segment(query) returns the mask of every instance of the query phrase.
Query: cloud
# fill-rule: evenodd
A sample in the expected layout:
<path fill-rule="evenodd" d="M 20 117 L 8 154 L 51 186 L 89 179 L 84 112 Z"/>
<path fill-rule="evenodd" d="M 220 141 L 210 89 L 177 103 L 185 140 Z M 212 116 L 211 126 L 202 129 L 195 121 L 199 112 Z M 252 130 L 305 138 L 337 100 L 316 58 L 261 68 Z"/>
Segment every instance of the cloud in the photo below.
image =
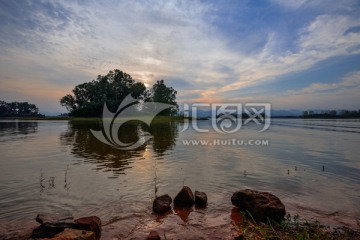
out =
<path fill-rule="evenodd" d="M 354 88 L 360 88 L 360 71 L 359 71 L 348 74 L 339 82 L 337 83 L 314 83 L 307 87 L 299 90 L 289 90 L 288 92 L 289 94 L 298 95 L 310 94 L 319 93 L 324 93 L 338 91 L 345 89 Z"/>
<path fill-rule="evenodd" d="M 69 12 L 68 16 L 82 16 L 67 19 L 62 28 L 49 28 L 40 25 L 32 29 L 32 34 L 26 33 L 32 37 L 26 45 L 26 49 L 17 45 L 7 46 L 6 51 L 8 57 L 19 59 L 18 53 L 33 56 L 33 61 L 42 66 L 47 66 L 47 68 L 74 69 L 94 77 L 99 74 L 104 74 L 110 69 L 119 68 L 129 73 L 136 79 L 150 84 L 161 78 L 182 78 L 196 85 L 197 88 L 201 89 L 200 85 L 210 85 L 217 86 L 219 80 L 228 74 L 213 68 L 221 64 L 230 66 L 238 56 L 225 47 L 225 41 L 218 36 L 212 26 L 207 23 L 203 16 L 209 11 L 210 6 L 196 0 L 192 4 L 176 1 L 163 1 L 154 3 L 142 2 L 116 3 L 111 6 L 94 2 L 85 6 L 81 6 L 73 2 L 64 3 L 60 9 L 65 9 Z M 44 22 L 56 22 L 50 13 L 50 17 L 44 11 L 35 15 L 42 16 Z M 26 29 L 21 27 L 19 31 Z M 17 32 L 13 37 L 17 38 Z M 14 75 L 20 74 L 14 71 Z"/>
<path fill-rule="evenodd" d="M 296 11 L 301 10 L 308 11 L 310 10 L 323 11 L 325 10 L 329 12 L 346 11 L 350 11 L 354 9 L 358 3 L 358 1 L 356 0 L 343 0 L 341 5 L 340 3 L 339 5 L 336 1 L 320 0 L 271 0 L 269 1 L 273 3 L 286 9 L 290 11 Z"/>
<path fill-rule="evenodd" d="M 272 2 L 290 9 L 297 9 L 307 2 L 309 1 L 307 0 L 272 0 Z"/>
<path fill-rule="evenodd" d="M 324 92 L 320 93 L 308 94 L 299 94 L 276 96 L 268 99 L 268 101 L 273 102 L 272 107 L 275 109 L 300 109 L 304 110 L 315 109 L 344 109 L 359 110 L 360 95 L 358 94 L 360 90 L 359 86 L 354 88 L 345 88 L 329 93 Z"/>
<path fill-rule="evenodd" d="M 349 48 L 360 44 L 360 36 L 359 32 L 348 31 L 360 25 L 360 19 L 347 16 L 335 15 L 321 15 L 316 18 L 311 24 L 302 30 L 300 35 L 299 46 L 301 51 L 308 52 L 310 56 L 320 58 L 325 58 L 330 56 L 347 54 Z"/>
<path fill-rule="evenodd" d="M 3 77 L 0 79 L 2 86 L 10 86 L 7 79 L 20 83 L 17 96 L 30 85 L 47 86 L 46 91 L 50 89 L 62 89 L 52 93 L 59 99 L 64 92 L 70 92 L 73 86 L 82 82 L 92 80 L 99 74 L 106 74 L 110 69 L 118 68 L 132 75 L 134 79 L 144 82 L 150 85 L 160 79 L 169 80 L 169 84 L 177 87 L 179 99 L 205 102 L 229 100 L 228 91 L 235 92 L 250 86 L 260 86 L 265 82 L 273 82 L 279 76 L 293 72 L 303 71 L 326 59 L 337 56 L 345 56 L 360 53 L 360 32 L 356 30 L 360 24 L 360 20 L 356 15 L 331 12 L 314 17 L 311 22 L 304 22 L 302 27 L 296 31 L 296 35 L 283 37 L 286 33 L 266 25 L 261 29 L 245 29 L 244 33 L 262 39 L 261 46 L 250 52 L 254 44 L 250 41 L 240 41 L 241 47 L 229 45 L 229 36 L 222 33 L 212 22 L 216 15 L 217 19 L 226 16 L 226 12 L 217 12 L 220 8 L 216 4 L 205 1 L 136 1 L 124 2 L 120 1 L 54 2 L 41 1 L 33 2 L 2 1 L 0 11 L 0 31 L 2 36 L 0 48 L 0 71 Z M 284 1 L 276 0 L 277 4 L 283 5 L 289 9 L 301 8 L 315 4 L 307 1 Z M 283 43 L 284 39 L 291 42 L 292 48 Z M 332 5 L 316 1 L 318 5 Z"/>
<path fill-rule="evenodd" d="M 357 110 L 359 109 L 360 95 L 358 94 L 360 90 L 360 71 L 355 71 L 344 76 L 339 82 L 333 83 L 315 83 L 311 84 L 307 87 L 297 90 L 289 90 L 281 94 L 268 96 L 267 100 L 273 103 L 273 109 L 300 109 L 304 110 L 315 109 L 350 109 Z"/>
<path fill-rule="evenodd" d="M 231 91 L 254 85 L 259 85 L 265 82 L 273 81 L 278 77 L 293 72 L 303 71 L 310 68 L 316 64 L 327 59 L 337 56 L 343 56 L 360 53 L 359 43 L 360 43 L 360 32 L 349 32 L 345 34 L 351 28 L 360 24 L 360 19 L 349 16 L 335 15 L 322 15 L 317 17 L 308 25 L 298 31 L 296 43 L 297 49 L 294 51 L 288 51 L 282 52 L 277 50 L 277 33 L 269 33 L 267 42 L 259 53 L 251 56 L 243 56 L 236 68 L 236 75 L 239 77 L 232 83 L 225 85 L 219 89 L 212 89 L 219 95 L 224 92 Z"/>

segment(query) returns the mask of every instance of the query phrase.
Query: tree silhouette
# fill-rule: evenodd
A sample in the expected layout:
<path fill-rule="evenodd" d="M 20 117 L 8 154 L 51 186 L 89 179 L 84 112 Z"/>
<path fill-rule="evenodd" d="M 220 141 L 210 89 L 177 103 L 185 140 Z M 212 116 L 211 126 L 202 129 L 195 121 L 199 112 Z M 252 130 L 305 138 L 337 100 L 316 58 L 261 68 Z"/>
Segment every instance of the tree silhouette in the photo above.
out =
<path fill-rule="evenodd" d="M 130 75 L 119 70 L 115 69 L 104 76 L 98 75 L 97 79 L 90 82 L 83 83 L 78 85 L 72 90 L 72 94 L 68 94 L 60 99 L 60 104 L 66 107 L 70 116 L 87 117 L 98 117 L 102 115 L 104 103 L 106 103 L 109 110 L 115 112 L 122 101 L 130 94 L 134 98 L 140 101 L 151 101 L 174 104 L 175 108 L 163 113 L 164 114 L 169 115 L 177 111 L 178 107 L 176 103 L 176 91 L 172 88 L 166 87 L 163 80 L 157 82 L 151 90 L 147 90 L 144 84 L 140 82 L 135 82 Z"/>
<path fill-rule="evenodd" d="M 35 104 L 31 104 L 27 102 L 12 102 L 8 103 L 4 101 L 0 101 L 0 117 L 30 117 L 41 116 L 39 113 L 39 109 L 37 108 Z"/>

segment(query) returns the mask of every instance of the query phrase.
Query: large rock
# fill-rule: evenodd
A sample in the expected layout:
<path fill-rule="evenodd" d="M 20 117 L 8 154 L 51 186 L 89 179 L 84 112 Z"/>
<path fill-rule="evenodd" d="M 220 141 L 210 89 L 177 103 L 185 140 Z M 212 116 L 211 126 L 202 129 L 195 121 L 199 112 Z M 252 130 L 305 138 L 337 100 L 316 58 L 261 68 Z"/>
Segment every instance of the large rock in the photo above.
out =
<path fill-rule="evenodd" d="M 156 198 L 153 202 L 153 210 L 155 213 L 162 214 L 167 212 L 171 210 L 171 208 L 172 198 L 167 194 Z"/>
<path fill-rule="evenodd" d="M 71 215 L 63 214 L 38 214 L 36 218 L 34 219 L 38 222 L 43 226 L 47 228 L 59 228 L 63 229 L 68 228 L 72 228 L 76 225 L 75 224 Z"/>
<path fill-rule="evenodd" d="M 64 231 L 58 234 L 54 237 L 47 240 L 96 240 L 95 233 L 91 231 L 80 230 L 74 229 L 65 229 Z"/>
<path fill-rule="evenodd" d="M 101 220 L 95 216 L 79 218 L 74 221 L 72 215 L 56 214 L 40 214 L 36 216 L 36 221 L 42 225 L 33 230 L 31 238 L 53 238 L 58 240 L 63 239 L 71 240 L 72 239 L 81 240 L 100 239 L 101 231 Z"/>
<path fill-rule="evenodd" d="M 184 186 L 174 199 L 174 206 L 179 207 L 191 207 L 194 203 L 194 196 L 192 191 L 189 187 L 185 186 Z"/>
<path fill-rule="evenodd" d="M 205 192 L 203 192 L 195 191 L 195 206 L 199 208 L 205 208 L 207 205 L 207 196 Z"/>
<path fill-rule="evenodd" d="M 283 219 L 286 213 L 285 207 L 283 203 L 281 202 L 279 198 L 272 194 L 267 192 L 261 192 L 248 189 L 244 189 L 246 190 L 241 190 L 236 192 L 232 195 L 231 200 L 232 204 L 239 208 L 243 211 L 246 211 L 251 214 L 255 221 L 266 222 L 268 218 L 275 221 L 279 221 Z"/>
<path fill-rule="evenodd" d="M 146 239 L 147 240 L 161 240 L 159 233 L 156 231 L 151 231 Z"/>
<path fill-rule="evenodd" d="M 46 238 L 51 238 L 63 231 L 65 229 L 59 228 L 48 228 L 44 226 L 41 225 L 34 229 L 33 230 L 31 235 L 31 239 Z"/>
<path fill-rule="evenodd" d="M 50 238 L 61 232 L 66 228 L 74 228 L 75 224 L 71 215 L 63 214 L 38 214 L 35 220 L 42 225 L 38 227 L 33 230 L 32 233 L 31 237 L 34 238 Z"/>
<path fill-rule="evenodd" d="M 75 220 L 76 225 L 76 229 L 86 230 L 87 231 L 91 231 L 95 233 L 96 239 L 100 239 L 101 233 L 101 221 L 99 217 L 95 216 L 91 216 L 89 217 L 83 217 Z"/>

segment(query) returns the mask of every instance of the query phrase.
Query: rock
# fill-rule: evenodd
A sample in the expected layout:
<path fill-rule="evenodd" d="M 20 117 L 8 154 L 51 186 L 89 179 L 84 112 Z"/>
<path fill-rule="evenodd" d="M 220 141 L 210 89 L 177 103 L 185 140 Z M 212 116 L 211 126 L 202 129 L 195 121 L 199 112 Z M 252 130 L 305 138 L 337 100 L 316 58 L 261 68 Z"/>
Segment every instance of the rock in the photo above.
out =
<path fill-rule="evenodd" d="M 33 230 L 31 238 L 48 238 L 60 240 L 60 239 L 73 240 L 96 240 L 100 239 L 101 231 L 101 220 L 95 216 L 80 218 L 74 221 L 72 215 L 54 214 L 40 214 L 36 216 L 36 221 L 42 225 Z"/>
<path fill-rule="evenodd" d="M 95 233 L 90 231 L 81 230 L 73 229 L 65 229 L 64 231 L 56 235 L 55 237 L 51 238 L 51 240 L 96 240 Z"/>
<path fill-rule="evenodd" d="M 278 197 L 270 193 L 266 192 L 261 192 L 253 190 L 247 189 L 245 190 L 241 190 L 234 193 L 231 198 L 232 204 L 239 208 L 243 211 L 248 211 L 256 221 L 265 222 L 269 219 L 276 221 L 279 221 L 283 219 L 286 213 L 285 207 Z"/>
<path fill-rule="evenodd" d="M 194 196 L 191 189 L 189 187 L 185 186 L 184 186 L 174 199 L 174 206 L 181 207 L 189 207 L 193 205 L 194 203 Z"/>
<path fill-rule="evenodd" d="M 51 238 L 53 237 L 64 230 L 65 229 L 59 228 L 48 228 L 42 225 L 34 229 L 33 230 L 30 238 L 32 239 L 43 238 Z"/>
<path fill-rule="evenodd" d="M 59 214 L 38 214 L 36 218 L 34 219 L 38 222 L 43 226 L 47 228 L 59 228 L 63 229 L 68 228 L 74 228 L 75 226 L 75 224 L 71 215 Z"/>
<path fill-rule="evenodd" d="M 151 231 L 146 239 L 147 240 L 159 240 L 161 239 L 159 233 L 156 231 Z"/>
<path fill-rule="evenodd" d="M 100 239 L 101 233 L 101 221 L 99 217 L 95 216 L 89 216 L 91 217 L 86 217 L 80 218 L 75 220 L 76 226 L 75 228 L 77 229 L 89 231 L 93 231 L 95 233 L 96 239 Z"/>
<path fill-rule="evenodd" d="M 195 191 L 195 206 L 199 208 L 203 208 L 207 206 L 207 196 L 205 192 L 203 192 Z"/>
<path fill-rule="evenodd" d="M 41 224 L 42 225 L 38 227 L 33 230 L 32 233 L 31 237 L 34 238 L 50 238 L 61 232 L 66 228 L 71 228 L 75 227 L 75 224 L 71 215 L 57 214 L 38 214 L 35 220 Z"/>
<path fill-rule="evenodd" d="M 171 210 L 171 208 L 172 198 L 167 194 L 156 198 L 153 202 L 153 211 L 156 213 L 160 214 L 165 213 Z"/>

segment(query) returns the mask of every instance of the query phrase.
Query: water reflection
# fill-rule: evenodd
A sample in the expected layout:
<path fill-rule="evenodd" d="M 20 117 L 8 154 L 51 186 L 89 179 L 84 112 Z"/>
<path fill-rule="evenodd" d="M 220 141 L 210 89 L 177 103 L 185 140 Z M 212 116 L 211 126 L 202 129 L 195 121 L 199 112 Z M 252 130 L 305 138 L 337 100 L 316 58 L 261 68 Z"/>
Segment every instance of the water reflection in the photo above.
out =
<path fill-rule="evenodd" d="M 149 128 L 149 132 L 154 136 L 152 140 L 152 146 L 154 151 L 158 156 L 162 156 L 165 152 L 165 151 L 170 150 L 174 148 L 176 144 L 176 140 L 178 136 L 178 122 L 172 121 L 174 122 L 151 124 Z"/>
<path fill-rule="evenodd" d="M 183 222 L 188 222 L 189 220 L 189 216 L 192 211 L 193 213 L 193 209 L 192 207 L 188 208 L 179 208 L 175 207 L 174 210 L 175 214 L 178 215 Z"/>
<path fill-rule="evenodd" d="M 69 121 L 67 131 L 60 134 L 61 145 L 71 146 L 71 152 L 77 159 L 76 164 L 80 164 L 83 162 L 91 163 L 96 165 L 96 170 L 111 171 L 114 177 L 124 173 L 127 168 L 131 168 L 131 163 L 137 159 L 143 157 L 149 146 L 150 145 L 157 156 L 161 156 L 167 151 L 173 148 L 175 145 L 178 134 L 178 129 L 177 122 L 172 122 L 153 124 L 149 127 L 139 122 L 126 124 L 120 127 L 119 132 L 119 139 L 125 143 L 131 143 L 137 141 L 141 132 L 149 132 L 153 137 L 151 140 L 138 148 L 133 150 L 125 150 L 117 149 L 111 146 L 104 144 L 99 141 L 91 134 L 90 129 L 101 129 L 101 121 Z"/>
<path fill-rule="evenodd" d="M 26 135 L 36 133 L 38 130 L 38 122 L 22 122 L 14 121 L 10 122 L 0 121 L 0 137 L 7 136 L 7 137 L 11 136 L 20 135 Z"/>
<path fill-rule="evenodd" d="M 151 203 L 155 195 L 167 194 L 175 197 L 179 189 L 184 184 L 207 193 L 211 202 L 204 215 L 197 208 L 190 213 L 177 210 L 166 218 L 155 223 L 170 230 L 175 226 L 190 226 L 194 223 L 207 229 L 212 226 L 229 225 L 230 217 L 234 224 L 242 220 L 239 212 L 233 211 L 229 212 L 232 207 L 229 198 L 233 192 L 243 188 L 247 188 L 272 192 L 282 200 L 291 214 L 297 214 L 310 218 L 315 217 L 325 221 L 341 222 L 351 226 L 356 226 L 359 214 L 360 190 L 359 134 L 337 131 L 310 130 L 306 128 L 279 126 L 275 124 L 268 131 L 261 133 L 251 127 L 243 128 L 237 134 L 219 134 L 214 131 L 199 134 L 191 128 L 181 133 L 177 129 L 177 123 L 159 123 L 148 127 L 138 124 L 127 126 L 120 130 L 121 139 L 125 142 L 136 141 L 139 130 L 149 132 L 155 137 L 141 148 L 131 151 L 122 151 L 103 144 L 93 137 L 89 129 L 100 129 L 100 122 L 80 121 L 45 121 L 18 123 L 14 122 L 6 123 L 0 121 L 1 134 L 8 133 L 0 137 L 0 168 L 3 172 L 0 176 L 0 221 L 31 219 L 38 213 L 46 210 L 55 212 L 64 210 L 84 215 L 99 215 L 106 223 L 118 218 L 119 229 L 130 229 L 140 221 L 151 217 Z M 270 144 L 266 146 L 243 146 L 221 145 L 216 146 L 186 145 L 183 141 L 187 139 L 206 140 L 226 140 L 234 138 L 246 141 L 250 139 L 268 139 Z M 210 121 L 198 121 L 199 128 L 210 129 Z M 127 173 L 123 176 L 118 174 Z"/>

